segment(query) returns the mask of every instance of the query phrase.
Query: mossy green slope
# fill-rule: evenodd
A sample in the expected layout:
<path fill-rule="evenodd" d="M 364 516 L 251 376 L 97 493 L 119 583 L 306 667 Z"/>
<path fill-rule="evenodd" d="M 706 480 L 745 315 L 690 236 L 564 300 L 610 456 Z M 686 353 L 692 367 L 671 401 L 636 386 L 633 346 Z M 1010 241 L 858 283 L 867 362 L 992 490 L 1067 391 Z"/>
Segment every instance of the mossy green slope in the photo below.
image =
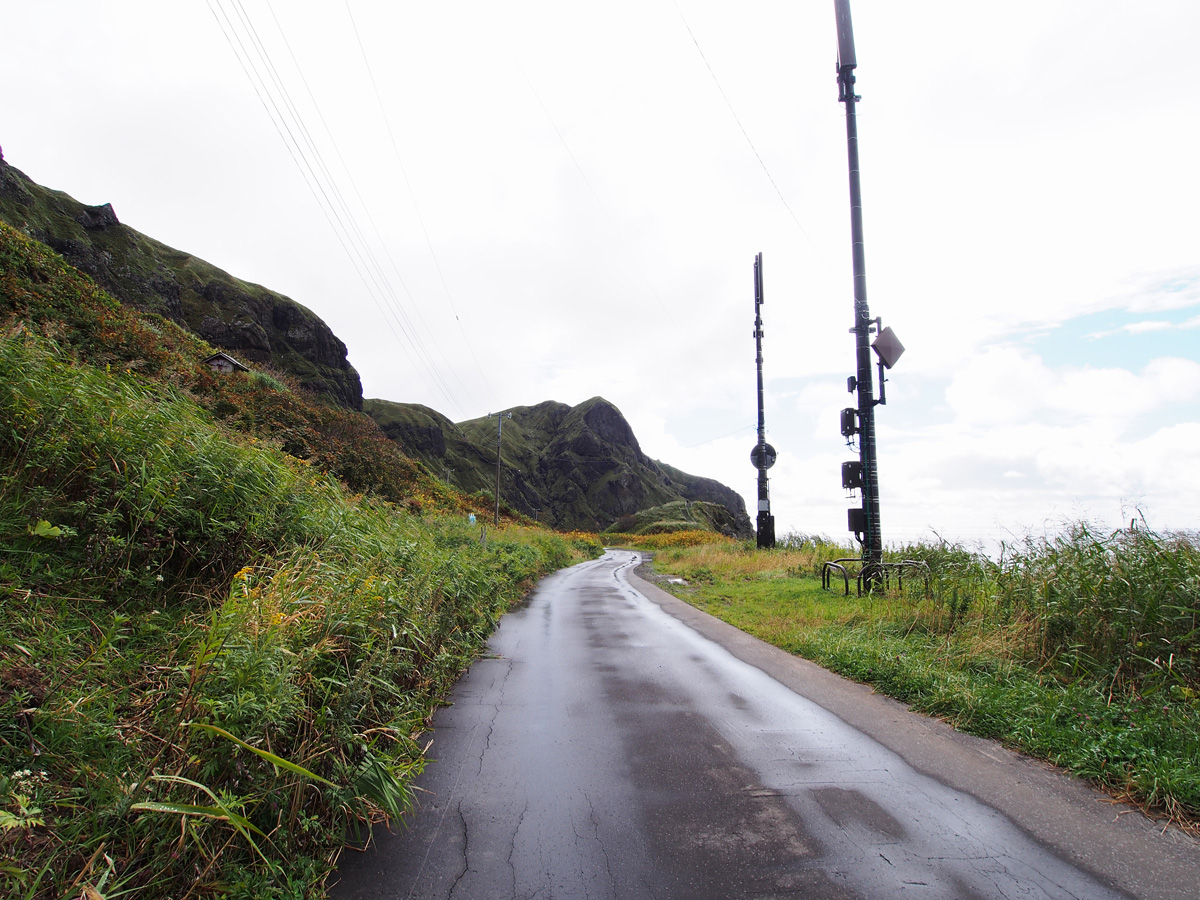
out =
<path fill-rule="evenodd" d="M 361 380 L 347 359 L 347 348 L 318 316 L 289 298 L 237 278 L 185 252 L 171 248 L 119 222 L 111 204 L 88 206 L 62 192 L 40 186 L 0 157 L 0 220 L 56 250 L 73 266 L 88 275 L 115 298 L 142 311 L 153 312 L 180 325 L 245 362 L 265 365 L 293 376 L 299 385 L 349 408 L 362 409 Z"/>
<path fill-rule="evenodd" d="M 684 501 L 680 500 L 620 517 L 607 531 L 615 534 L 632 535 L 663 534 L 682 531 L 709 531 L 729 535 L 736 529 L 736 523 L 728 509 L 720 504 L 703 501 Z"/>

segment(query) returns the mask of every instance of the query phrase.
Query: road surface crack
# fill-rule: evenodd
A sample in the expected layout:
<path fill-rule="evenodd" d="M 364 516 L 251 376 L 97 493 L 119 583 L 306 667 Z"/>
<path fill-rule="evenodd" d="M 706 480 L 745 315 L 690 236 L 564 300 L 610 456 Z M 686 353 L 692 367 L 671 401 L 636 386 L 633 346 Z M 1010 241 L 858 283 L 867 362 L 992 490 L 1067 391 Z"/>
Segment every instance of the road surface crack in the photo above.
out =
<path fill-rule="evenodd" d="M 529 809 L 529 803 L 527 799 L 519 816 L 513 832 L 507 861 L 511 873 L 512 881 L 512 885 L 511 896 L 517 897 L 517 874 L 515 860 L 517 841 L 526 815 Z"/>
<path fill-rule="evenodd" d="M 596 844 L 604 861 L 605 871 L 612 896 L 617 896 L 617 882 L 608 850 L 601 836 L 599 818 L 596 813 L 593 802 L 586 792 L 582 792 L 582 796 L 588 807 L 588 820 Z M 586 896 L 591 897 L 587 889 L 587 873 L 583 867 L 583 862 L 586 858 L 585 854 L 580 850 L 577 854 L 580 861 L 580 872 Z M 575 826 L 574 817 L 572 817 L 572 827 L 576 840 L 577 851 L 581 842 L 586 839 Z"/>
<path fill-rule="evenodd" d="M 503 674 L 499 679 L 498 696 L 497 702 L 492 708 L 492 714 L 487 724 L 487 731 L 485 735 L 484 744 L 479 756 L 479 765 L 477 776 L 481 777 L 483 773 L 484 760 L 491 746 L 491 738 L 495 729 L 495 724 L 500 715 L 501 707 L 503 706 L 507 681 L 512 669 L 511 660 L 505 659 Z"/>
<path fill-rule="evenodd" d="M 448 899 L 453 897 L 461 881 L 469 871 L 469 831 L 465 815 L 462 808 L 461 799 L 456 806 L 461 825 L 462 833 L 462 870 L 455 877 L 447 894 Z"/>

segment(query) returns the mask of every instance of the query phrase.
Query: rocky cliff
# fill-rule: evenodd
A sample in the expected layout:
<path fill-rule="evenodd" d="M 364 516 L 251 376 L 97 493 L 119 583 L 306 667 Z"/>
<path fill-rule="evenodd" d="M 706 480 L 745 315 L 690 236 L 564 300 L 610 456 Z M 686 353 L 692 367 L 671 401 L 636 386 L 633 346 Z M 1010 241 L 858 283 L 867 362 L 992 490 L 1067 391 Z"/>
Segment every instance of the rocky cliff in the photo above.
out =
<path fill-rule="evenodd" d="M 754 536 L 743 498 L 733 490 L 713 480 L 690 475 L 645 456 L 628 422 L 614 405 L 599 396 L 573 407 L 554 401 L 504 410 L 501 462 L 501 499 L 505 505 L 561 529 L 603 530 L 622 517 L 676 501 L 705 501 L 719 504 L 730 513 L 723 530 L 741 539 Z M 497 435 L 496 415 L 455 423 L 423 406 L 368 399 L 363 409 L 412 457 L 422 460 L 434 474 L 467 491 L 495 491 Z"/>
<path fill-rule="evenodd" d="M 247 363 L 265 364 L 296 377 L 305 388 L 352 409 L 362 409 L 362 383 L 347 357 L 347 348 L 318 316 L 289 298 L 237 278 L 189 254 L 166 246 L 120 222 L 111 204 L 88 206 L 61 192 L 42 187 L 5 161 L 0 151 L 0 219 L 47 245 L 125 304 L 169 318 Z"/>

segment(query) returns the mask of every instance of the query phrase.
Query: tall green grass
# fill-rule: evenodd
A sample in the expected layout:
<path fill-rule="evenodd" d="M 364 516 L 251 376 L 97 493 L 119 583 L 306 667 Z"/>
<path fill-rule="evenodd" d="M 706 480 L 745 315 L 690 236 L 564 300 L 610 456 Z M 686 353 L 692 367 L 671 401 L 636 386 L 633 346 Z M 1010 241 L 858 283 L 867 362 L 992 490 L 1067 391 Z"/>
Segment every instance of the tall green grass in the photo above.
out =
<path fill-rule="evenodd" d="M 65 576 L 54 568 L 65 565 L 68 574 L 83 568 L 88 573 L 80 588 L 90 583 L 121 596 L 157 591 L 165 578 L 212 584 L 226 579 L 247 551 L 312 538 L 329 530 L 328 523 L 313 520 L 327 514 L 341 490 L 325 476 L 310 472 L 281 453 L 231 440 L 195 405 L 169 389 L 93 367 L 61 365 L 62 354 L 54 345 L 24 334 L 0 340 L 0 463 L 4 486 L 0 499 L 0 526 L 11 541 L 0 565 L 5 576 L 30 588 Z M 65 532 L 51 540 L 27 527 L 31 518 Z"/>
<path fill-rule="evenodd" d="M 232 432 L 175 388 L 134 374 L 75 362 L 60 346 L 17 328 L 0 337 L 0 769 L 0 896 L 58 898 L 94 891 L 105 897 L 321 896 L 323 880 L 344 839 L 363 840 L 370 823 L 401 815 L 411 802 L 410 781 L 423 763 L 418 739 L 437 703 L 483 643 L 497 620 L 537 576 L 599 546 L 517 526 L 492 530 L 485 545 L 461 515 L 413 514 L 407 506 L 346 492 L 331 476 L 266 441 Z"/>
<path fill-rule="evenodd" d="M 1074 523 L 1058 535 L 1028 539 L 1015 546 L 1004 546 L 997 560 L 946 543 L 905 548 L 895 555 L 926 561 L 932 576 L 931 602 L 920 617 L 943 628 L 955 627 L 961 620 L 992 622 L 1020 631 L 1023 645 L 1013 651 L 1031 663 L 1051 669 L 1063 677 L 1097 677 L 1110 679 L 1113 690 L 1127 692 L 1151 686 L 1177 686 L 1186 693 L 1200 687 L 1200 545 L 1184 534 L 1159 534 L 1145 527 L 1104 533 L 1085 523 Z"/>

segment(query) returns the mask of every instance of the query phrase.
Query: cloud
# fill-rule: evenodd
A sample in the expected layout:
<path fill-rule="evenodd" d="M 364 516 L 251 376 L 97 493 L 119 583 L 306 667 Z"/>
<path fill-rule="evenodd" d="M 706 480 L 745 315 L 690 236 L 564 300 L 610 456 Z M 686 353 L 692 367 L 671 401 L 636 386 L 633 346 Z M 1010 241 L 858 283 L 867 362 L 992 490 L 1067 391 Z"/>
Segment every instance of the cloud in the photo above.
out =
<path fill-rule="evenodd" d="M 1193 265 L 1164 271 L 1145 274 L 1127 280 L 1125 289 L 1110 297 L 1112 303 L 1134 312 L 1157 312 L 1181 309 L 1200 304 L 1200 266 Z"/>
<path fill-rule="evenodd" d="M 973 359 L 955 374 L 945 392 L 947 405 L 960 426 L 977 430 L 994 428 L 1019 422 L 1047 421 L 1069 423 L 1085 422 L 1120 435 L 1139 417 L 1167 403 L 1186 401 L 1200 394 L 1200 364 L 1188 359 L 1170 358 L 1153 359 L 1140 373 L 1113 367 L 1073 367 L 1051 368 L 1037 355 L 1019 346 L 992 347 Z"/>
<path fill-rule="evenodd" d="M 1140 334 L 1171 329 L 1174 323 L 1163 320 L 1148 320 L 1140 322 L 1126 324 L 1118 328 L 1100 332 L 1094 332 L 1086 336 L 1090 340 L 1095 340 L 1119 334 Z"/>
<path fill-rule="evenodd" d="M 928 383 L 890 392 L 888 407 L 877 416 L 881 497 L 885 541 L 896 543 L 938 534 L 991 546 L 999 539 L 1049 529 L 1080 518 L 1116 528 L 1133 504 L 1145 511 L 1155 528 L 1190 527 L 1200 498 L 1200 481 L 1184 475 L 1200 468 L 1200 423 L 1196 407 L 1186 405 L 1200 396 L 1200 363 L 1180 358 L 1158 358 L 1139 368 L 1053 365 L 1022 346 L 991 346 L 946 379 L 911 379 Z M 804 419 L 779 437 L 780 462 L 772 471 L 772 500 L 779 530 L 820 531 L 845 539 L 845 509 L 860 502 L 840 491 L 839 466 L 855 452 L 839 445 L 837 410 L 846 404 L 844 384 L 815 379 L 805 385 L 793 385 L 785 406 Z"/>
<path fill-rule="evenodd" d="M 1180 330 L 1192 330 L 1200 327 L 1200 316 L 1195 316 L 1181 323 L 1176 323 L 1165 320 L 1146 320 L 1127 324 L 1115 329 L 1091 333 L 1085 336 L 1090 340 L 1097 340 L 1120 334 L 1137 335 L 1159 331 Z"/>

